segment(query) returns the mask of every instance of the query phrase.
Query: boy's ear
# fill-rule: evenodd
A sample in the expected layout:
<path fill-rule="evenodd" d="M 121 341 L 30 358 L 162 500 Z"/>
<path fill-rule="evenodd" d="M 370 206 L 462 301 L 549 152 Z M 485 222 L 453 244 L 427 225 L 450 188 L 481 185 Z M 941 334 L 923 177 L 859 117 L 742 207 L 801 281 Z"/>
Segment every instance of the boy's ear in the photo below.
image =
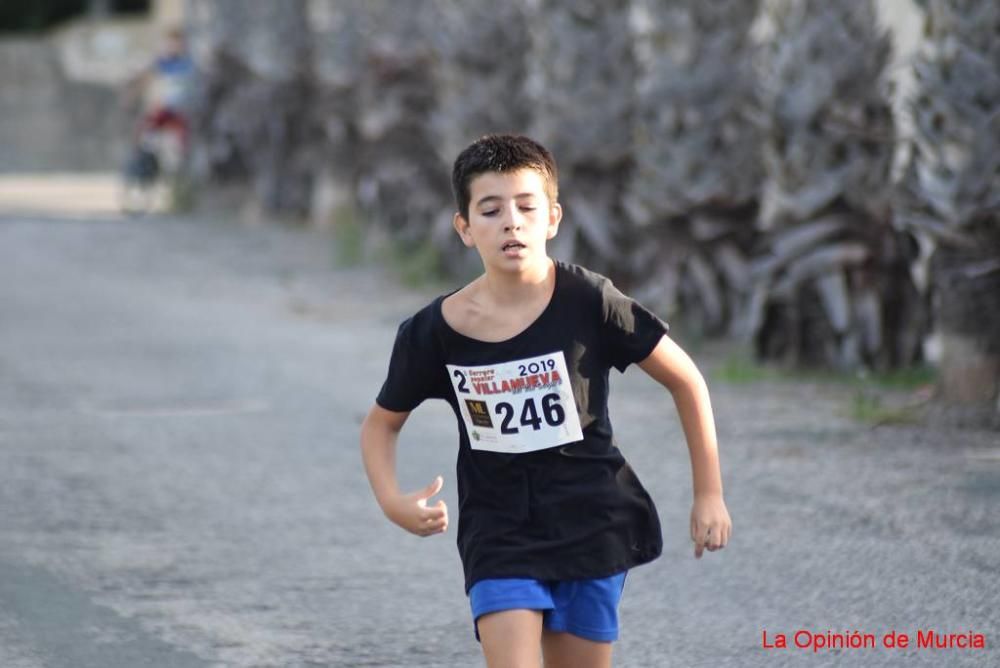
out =
<path fill-rule="evenodd" d="M 453 226 L 464 244 L 468 247 L 474 247 L 474 242 L 469 232 L 469 222 L 464 218 L 460 212 L 455 212 L 453 219 Z"/>
<path fill-rule="evenodd" d="M 557 202 L 550 205 L 549 217 L 549 221 L 546 239 L 551 239 L 555 237 L 558 231 L 559 224 L 562 218 L 563 211 L 561 205 Z"/>

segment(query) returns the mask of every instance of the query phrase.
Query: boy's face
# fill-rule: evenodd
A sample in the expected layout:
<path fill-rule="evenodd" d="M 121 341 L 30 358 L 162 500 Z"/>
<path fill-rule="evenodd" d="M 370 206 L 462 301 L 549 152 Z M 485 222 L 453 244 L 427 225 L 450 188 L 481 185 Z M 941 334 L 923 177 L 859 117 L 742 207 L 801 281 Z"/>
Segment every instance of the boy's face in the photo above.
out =
<path fill-rule="evenodd" d="M 556 202 L 550 202 L 546 194 L 545 179 L 536 169 L 526 168 L 505 173 L 489 172 L 475 176 L 470 183 L 470 200 L 468 221 L 458 212 L 454 218 L 454 225 L 465 245 L 477 248 L 486 269 L 517 272 L 532 268 L 548 260 L 545 245 L 547 240 L 555 237 L 562 214 L 561 206 Z"/>

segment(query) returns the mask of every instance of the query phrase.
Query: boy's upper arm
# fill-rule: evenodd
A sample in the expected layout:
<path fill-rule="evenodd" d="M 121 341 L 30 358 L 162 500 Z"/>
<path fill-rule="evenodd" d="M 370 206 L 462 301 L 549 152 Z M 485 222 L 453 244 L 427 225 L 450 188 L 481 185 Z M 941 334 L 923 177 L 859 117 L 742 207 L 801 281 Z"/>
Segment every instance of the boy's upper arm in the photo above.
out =
<path fill-rule="evenodd" d="M 373 405 L 366 419 L 369 424 L 381 426 L 391 431 L 398 432 L 401 430 L 411 412 L 412 411 L 393 411 L 382 407 L 376 401 Z"/>
<path fill-rule="evenodd" d="M 637 364 L 643 371 L 671 391 L 689 384 L 698 372 L 692 360 L 669 336 L 663 335 L 650 354 Z"/>

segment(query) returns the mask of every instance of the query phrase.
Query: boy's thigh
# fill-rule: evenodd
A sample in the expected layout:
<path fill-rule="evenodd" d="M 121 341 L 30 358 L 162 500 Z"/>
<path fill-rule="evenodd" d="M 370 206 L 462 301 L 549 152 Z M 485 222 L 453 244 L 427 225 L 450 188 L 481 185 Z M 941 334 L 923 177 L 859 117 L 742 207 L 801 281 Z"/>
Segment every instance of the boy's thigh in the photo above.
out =
<path fill-rule="evenodd" d="M 580 637 L 571 633 L 554 631 L 546 628 L 542 633 L 542 648 L 545 668 L 607 668 L 611 667 L 612 647 L 612 642 L 595 641 Z"/>
<path fill-rule="evenodd" d="M 486 663 L 489 668 L 501 667 L 538 666 L 541 660 L 540 641 L 542 630 L 542 612 L 538 610 L 520 609 L 509 609 L 484 614 L 476 620 L 478 633 Z"/>

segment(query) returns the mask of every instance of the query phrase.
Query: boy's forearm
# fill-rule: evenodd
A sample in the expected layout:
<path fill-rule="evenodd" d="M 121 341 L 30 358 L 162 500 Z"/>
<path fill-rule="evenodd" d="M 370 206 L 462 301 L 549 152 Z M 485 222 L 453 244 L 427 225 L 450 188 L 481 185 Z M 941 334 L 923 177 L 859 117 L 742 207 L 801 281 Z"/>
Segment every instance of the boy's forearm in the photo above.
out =
<path fill-rule="evenodd" d="M 723 491 L 713 412 L 707 386 L 699 373 L 696 378 L 673 390 L 672 394 L 677 408 L 690 453 L 694 496 L 713 495 L 722 496 Z"/>
<path fill-rule="evenodd" d="M 375 497 L 381 508 L 385 511 L 390 500 L 400 495 L 396 473 L 396 448 L 398 433 L 383 426 L 366 421 L 361 429 L 361 449 L 364 466 Z"/>

